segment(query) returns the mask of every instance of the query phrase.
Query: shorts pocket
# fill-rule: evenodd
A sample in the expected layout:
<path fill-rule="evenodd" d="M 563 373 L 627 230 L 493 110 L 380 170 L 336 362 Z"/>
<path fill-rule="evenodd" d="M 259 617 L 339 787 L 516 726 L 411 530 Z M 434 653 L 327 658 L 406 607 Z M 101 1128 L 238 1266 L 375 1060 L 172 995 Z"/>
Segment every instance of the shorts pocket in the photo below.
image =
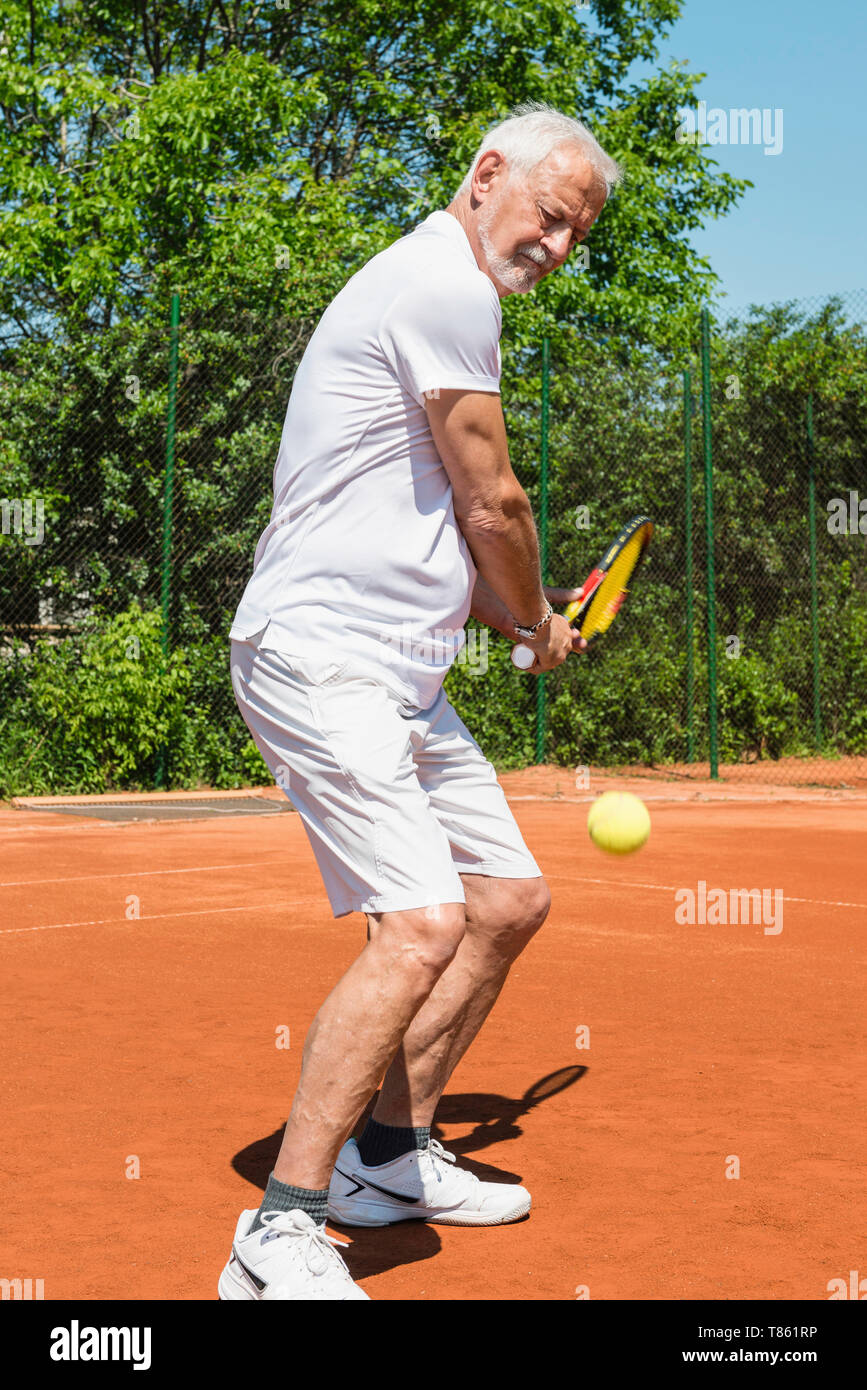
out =
<path fill-rule="evenodd" d="M 263 654 L 267 652 L 281 662 L 290 673 L 300 678 L 308 684 L 314 686 L 321 686 L 336 683 L 340 680 L 348 665 L 348 657 L 340 661 L 296 656 L 266 647 L 258 648 Z"/>
<path fill-rule="evenodd" d="M 344 769 L 362 784 L 378 785 L 400 781 L 413 770 L 409 749 L 409 734 L 406 724 L 398 718 L 395 697 L 384 687 L 370 677 L 351 676 L 342 680 L 335 676 L 333 683 L 323 682 L 310 691 L 310 699 L 317 725 Z"/>

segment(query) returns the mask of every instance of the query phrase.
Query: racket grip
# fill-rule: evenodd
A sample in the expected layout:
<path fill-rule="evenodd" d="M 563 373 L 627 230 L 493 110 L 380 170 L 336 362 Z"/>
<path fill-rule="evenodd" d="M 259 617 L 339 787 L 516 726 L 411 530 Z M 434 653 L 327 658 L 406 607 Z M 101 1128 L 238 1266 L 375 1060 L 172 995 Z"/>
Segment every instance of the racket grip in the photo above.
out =
<path fill-rule="evenodd" d="M 535 653 L 528 647 L 522 644 L 518 644 L 513 647 L 510 655 L 512 663 L 519 669 L 524 670 L 528 670 L 533 664 L 535 660 Z"/>

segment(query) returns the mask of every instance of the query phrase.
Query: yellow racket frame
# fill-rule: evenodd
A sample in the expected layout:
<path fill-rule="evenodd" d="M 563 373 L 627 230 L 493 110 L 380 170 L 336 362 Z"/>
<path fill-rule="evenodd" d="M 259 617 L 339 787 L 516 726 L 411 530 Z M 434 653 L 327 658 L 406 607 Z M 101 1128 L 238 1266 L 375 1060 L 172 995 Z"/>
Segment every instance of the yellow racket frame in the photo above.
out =
<path fill-rule="evenodd" d="M 573 601 L 564 611 L 564 615 L 588 642 L 607 631 L 629 590 L 630 583 L 644 556 L 653 533 L 653 524 L 648 517 L 638 517 L 629 522 L 606 552 L 596 569 L 604 571 L 604 576 L 588 600 Z"/>

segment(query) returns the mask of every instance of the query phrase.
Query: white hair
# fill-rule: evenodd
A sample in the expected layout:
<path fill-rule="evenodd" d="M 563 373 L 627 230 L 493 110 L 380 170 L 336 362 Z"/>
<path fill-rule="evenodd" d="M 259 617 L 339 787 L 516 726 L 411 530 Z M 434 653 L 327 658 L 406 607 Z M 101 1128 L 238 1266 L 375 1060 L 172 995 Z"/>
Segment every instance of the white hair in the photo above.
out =
<path fill-rule="evenodd" d="M 506 157 L 510 170 L 528 174 L 555 149 L 564 145 L 580 146 L 588 162 L 606 184 L 606 196 L 623 177 L 621 167 L 603 149 L 587 127 L 580 121 L 542 103 L 528 102 L 517 106 L 506 119 L 493 127 L 485 134 L 468 171 L 456 193 L 456 197 L 470 190 L 474 172 L 480 159 L 488 150 L 497 149 Z"/>

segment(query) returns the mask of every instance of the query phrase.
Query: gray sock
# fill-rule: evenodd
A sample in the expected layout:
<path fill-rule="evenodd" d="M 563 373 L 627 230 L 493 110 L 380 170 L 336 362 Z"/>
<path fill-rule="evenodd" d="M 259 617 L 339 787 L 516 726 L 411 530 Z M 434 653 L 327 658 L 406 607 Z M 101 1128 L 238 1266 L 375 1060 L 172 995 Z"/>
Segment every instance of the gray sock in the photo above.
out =
<path fill-rule="evenodd" d="M 328 1188 L 317 1190 L 305 1189 L 277 1181 L 272 1171 L 269 1177 L 260 1208 L 248 1232 L 249 1235 L 263 1225 L 261 1218 L 263 1213 L 273 1211 L 288 1211 L 299 1209 L 310 1215 L 317 1224 L 324 1225 L 327 1217 Z"/>
<path fill-rule="evenodd" d="M 357 1142 L 362 1163 L 366 1166 L 380 1166 L 404 1154 L 429 1147 L 430 1139 L 430 1127 L 399 1127 L 381 1124 L 371 1117 L 368 1121 L 362 1134 Z"/>

